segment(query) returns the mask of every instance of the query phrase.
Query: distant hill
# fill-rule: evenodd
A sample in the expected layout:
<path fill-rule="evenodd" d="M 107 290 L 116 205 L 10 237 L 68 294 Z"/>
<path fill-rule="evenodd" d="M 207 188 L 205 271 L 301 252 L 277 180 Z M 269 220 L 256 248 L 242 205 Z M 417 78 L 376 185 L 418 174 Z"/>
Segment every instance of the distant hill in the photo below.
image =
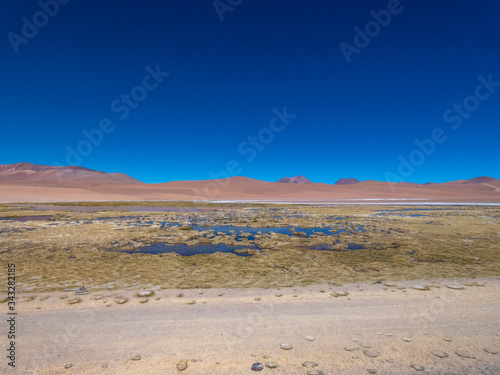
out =
<path fill-rule="evenodd" d="M 386 200 L 392 202 L 459 202 L 500 203 L 500 180 L 484 176 L 470 179 L 426 185 L 420 184 L 385 182 L 369 180 L 362 181 L 352 178 L 338 180 L 336 185 L 321 183 L 314 183 L 301 176 L 281 179 L 279 183 L 262 181 L 241 176 L 237 176 L 223 179 L 176 181 L 153 184 L 144 183 L 122 173 L 109 173 L 76 166 L 47 166 L 28 163 L 18 163 L 7 165 L 0 165 L 0 202 L 45 202 L 72 201 L 132 201 L 155 200 L 197 201 L 288 202 L 307 202 L 314 203 L 348 201 L 358 203 L 365 201 L 375 202 Z"/>
<path fill-rule="evenodd" d="M 127 175 L 122 173 L 108 173 L 77 166 L 53 166 L 39 165 L 26 162 L 12 164 L 0 164 L 0 182 L 17 183 L 28 185 L 45 185 L 62 184 L 72 182 L 74 186 L 79 184 L 88 185 L 116 183 L 125 184 L 143 184 L 142 182 Z"/>
<path fill-rule="evenodd" d="M 304 184 L 312 184 L 313 182 L 306 178 L 298 175 L 292 178 L 288 177 L 286 177 L 282 178 L 275 182 L 281 183 L 285 183 Z"/>
<path fill-rule="evenodd" d="M 467 184 L 484 183 L 490 183 L 488 184 L 495 183 L 499 183 L 500 181 L 500 180 L 495 178 L 485 176 L 481 176 L 479 177 L 478 177 L 467 180 L 464 181 L 463 184 Z"/>
<path fill-rule="evenodd" d="M 359 183 L 360 181 L 354 178 L 341 178 L 334 184 L 337 185 L 349 185 Z"/>

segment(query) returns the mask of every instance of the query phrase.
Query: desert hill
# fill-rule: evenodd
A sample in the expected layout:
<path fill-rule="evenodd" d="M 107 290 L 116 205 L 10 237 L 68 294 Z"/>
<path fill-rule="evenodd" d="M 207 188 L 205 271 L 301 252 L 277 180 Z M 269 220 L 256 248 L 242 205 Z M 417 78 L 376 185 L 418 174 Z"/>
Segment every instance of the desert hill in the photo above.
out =
<path fill-rule="evenodd" d="M 76 186 L 86 186 L 106 184 L 143 184 L 142 182 L 122 173 L 108 173 L 77 166 L 50 166 L 33 164 L 26 162 L 0 165 L 0 183 L 15 183 L 25 185 L 61 186 L 60 184 Z"/>
<path fill-rule="evenodd" d="M 335 185 L 349 185 L 359 183 L 360 181 L 354 178 L 342 178 L 337 181 L 336 181 Z"/>
<path fill-rule="evenodd" d="M 298 175 L 292 178 L 288 177 L 281 178 L 281 179 L 275 182 L 279 183 L 286 183 L 305 184 L 312 184 L 313 182 L 302 176 Z"/>
<path fill-rule="evenodd" d="M 8 165 L 0 165 L 0 202 L 74 201 L 167 200 L 206 201 L 236 201 L 333 203 L 356 202 L 374 203 L 379 201 L 396 202 L 475 202 L 500 203 L 500 180 L 489 177 L 479 177 L 474 179 L 427 185 L 421 184 L 383 182 L 371 180 L 351 184 L 297 183 L 280 183 L 263 181 L 245 177 L 233 177 L 217 180 L 177 181 L 155 184 L 144 183 L 124 174 L 116 173 L 107 173 L 74 166 L 66 167 L 40 166 L 28 163 L 19 163 Z"/>

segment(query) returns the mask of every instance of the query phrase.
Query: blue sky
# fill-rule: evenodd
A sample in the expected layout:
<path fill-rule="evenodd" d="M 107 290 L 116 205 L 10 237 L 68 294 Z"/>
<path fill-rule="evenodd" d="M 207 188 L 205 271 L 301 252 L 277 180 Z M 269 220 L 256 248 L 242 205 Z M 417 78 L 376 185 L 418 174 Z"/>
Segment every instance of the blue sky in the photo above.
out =
<path fill-rule="evenodd" d="M 146 182 L 205 179 L 236 174 L 268 181 L 299 174 L 317 182 L 332 183 L 344 176 L 363 180 L 445 181 L 487 175 L 500 178 L 499 136 L 500 132 L 500 4 L 493 0 L 464 1 L 398 0 L 307 1 L 231 0 L 198 2 L 189 0 L 113 1 L 44 0 L 40 2 L 7 0 L 0 5 L 0 117 L 1 131 L 0 164 L 26 161 L 38 164 L 59 165 L 73 164 L 109 172 L 123 172 Z"/>

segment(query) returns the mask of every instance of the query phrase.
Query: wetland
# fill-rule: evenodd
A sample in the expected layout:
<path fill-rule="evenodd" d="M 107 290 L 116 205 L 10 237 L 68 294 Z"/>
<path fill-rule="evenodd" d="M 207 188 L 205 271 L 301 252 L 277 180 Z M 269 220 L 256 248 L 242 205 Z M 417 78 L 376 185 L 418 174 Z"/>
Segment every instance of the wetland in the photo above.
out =
<path fill-rule="evenodd" d="M 498 276 L 500 272 L 500 206 L 433 206 L 317 205 L 162 202 L 78 202 L 65 204 L 0 204 L 0 260 L 17 264 L 18 292 L 71 291 L 84 283 L 91 290 L 139 288 L 171 289 L 176 288 L 214 288 L 285 287 L 327 283 L 332 280 L 338 283 L 362 281 L 374 282 L 388 280 Z"/>

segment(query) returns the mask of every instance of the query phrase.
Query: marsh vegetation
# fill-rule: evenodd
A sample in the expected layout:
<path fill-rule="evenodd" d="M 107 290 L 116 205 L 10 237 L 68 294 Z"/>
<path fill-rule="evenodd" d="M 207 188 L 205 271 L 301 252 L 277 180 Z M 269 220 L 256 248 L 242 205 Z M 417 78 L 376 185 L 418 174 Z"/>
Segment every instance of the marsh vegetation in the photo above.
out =
<path fill-rule="evenodd" d="M 326 283 L 333 279 L 338 283 L 357 281 L 392 281 L 404 279 L 414 279 L 498 276 L 500 272 L 500 208 L 496 206 L 402 206 L 394 207 L 361 205 L 339 206 L 186 203 L 134 202 L 121 205 L 115 202 L 93 204 L 52 204 L 42 212 L 39 205 L 0 205 L 0 222 L 0 258 L 4 264 L 15 262 L 17 266 L 17 284 L 19 292 L 70 291 L 84 283 L 91 290 L 143 288 L 282 287 Z M 175 253 L 175 244 L 188 249 L 203 245 L 203 253 L 187 256 Z M 150 253 L 138 250 L 160 244 L 167 250 Z M 215 249 L 230 248 L 240 253 L 209 251 L 212 245 Z M 92 207 L 88 212 L 78 212 L 75 207 Z M 143 207 L 158 207 L 159 211 L 146 211 Z M 186 208 L 185 212 L 178 212 L 179 207 Z M 29 217 L 21 222 L 18 217 Z"/>

